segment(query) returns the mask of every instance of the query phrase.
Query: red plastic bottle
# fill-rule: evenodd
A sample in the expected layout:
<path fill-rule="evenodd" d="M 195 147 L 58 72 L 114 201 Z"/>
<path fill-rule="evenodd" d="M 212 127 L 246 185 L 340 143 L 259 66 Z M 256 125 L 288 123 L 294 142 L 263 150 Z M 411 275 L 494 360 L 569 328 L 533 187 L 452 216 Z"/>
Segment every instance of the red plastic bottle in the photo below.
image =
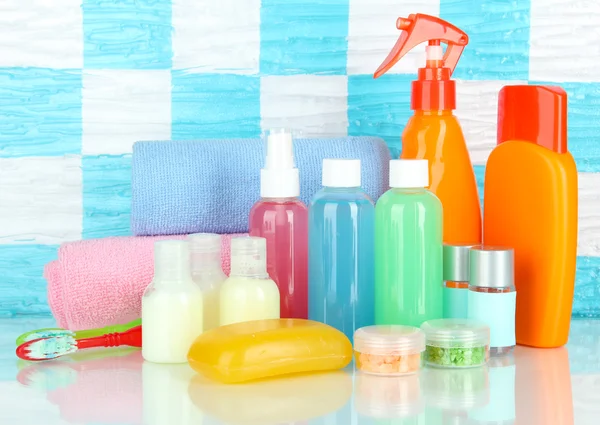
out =
<path fill-rule="evenodd" d="M 261 199 L 251 209 L 249 219 L 250 236 L 265 237 L 267 246 L 267 271 L 280 289 L 280 317 L 308 319 L 308 209 L 299 198 L 299 173 L 294 163 L 291 133 L 282 131 L 269 133 L 267 141 L 266 167 L 261 170 Z"/>

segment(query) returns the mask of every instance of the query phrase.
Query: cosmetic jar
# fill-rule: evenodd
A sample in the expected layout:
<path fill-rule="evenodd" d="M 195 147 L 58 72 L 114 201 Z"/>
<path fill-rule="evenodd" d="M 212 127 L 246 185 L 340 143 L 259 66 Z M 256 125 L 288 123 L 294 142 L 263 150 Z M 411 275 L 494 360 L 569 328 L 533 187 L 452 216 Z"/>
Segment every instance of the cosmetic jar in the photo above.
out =
<path fill-rule="evenodd" d="M 357 370 L 366 373 L 379 375 L 394 376 L 414 373 L 420 370 L 422 363 L 422 353 L 425 349 L 425 337 L 422 331 L 415 327 L 395 325 L 379 325 L 377 326 L 369 326 L 358 329 L 354 334 L 354 346 L 355 362 Z"/>
<path fill-rule="evenodd" d="M 480 366 L 486 364 L 489 358 L 490 330 L 488 326 L 481 322 L 467 319 L 437 319 L 424 322 L 420 329 L 425 333 L 426 345 L 424 356 L 425 363 L 430 366 L 437 367 L 459 368 Z"/>

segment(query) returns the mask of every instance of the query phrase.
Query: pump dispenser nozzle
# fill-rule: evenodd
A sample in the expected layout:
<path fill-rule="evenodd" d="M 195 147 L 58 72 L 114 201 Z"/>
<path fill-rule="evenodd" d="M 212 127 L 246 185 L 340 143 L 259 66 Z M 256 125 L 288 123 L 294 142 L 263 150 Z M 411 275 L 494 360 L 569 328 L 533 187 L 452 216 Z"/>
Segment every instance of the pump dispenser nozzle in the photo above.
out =
<path fill-rule="evenodd" d="M 299 172 L 295 165 L 293 147 L 293 139 L 292 134 L 289 130 L 283 129 L 269 131 L 266 136 L 266 148 L 265 165 L 261 172 L 261 198 L 290 198 L 299 196 L 300 192 L 299 187 Z"/>

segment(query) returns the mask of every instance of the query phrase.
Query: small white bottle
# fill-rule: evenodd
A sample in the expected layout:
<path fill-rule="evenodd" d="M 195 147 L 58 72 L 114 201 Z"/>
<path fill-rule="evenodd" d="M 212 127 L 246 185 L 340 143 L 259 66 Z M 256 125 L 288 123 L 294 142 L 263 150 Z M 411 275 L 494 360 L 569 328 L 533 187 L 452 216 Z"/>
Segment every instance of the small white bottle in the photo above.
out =
<path fill-rule="evenodd" d="M 204 304 L 203 315 L 203 330 L 206 331 L 219 326 L 219 292 L 222 284 L 227 277 L 222 270 L 221 263 L 221 236 L 217 234 L 205 233 L 192 234 L 187 237 L 190 244 L 192 277 L 195 283 L 199 286 L 202 291 Z"/>
<path fill-rule="evenodd" d="M 259 237 L 240 237 L 231 239 L 231 270 L 229 278 L 223 283 L 220 293 L 220 325 L 224 325 L 241 322 L 255 320 L 280 318 L 280 292 L 274 281 L 270 279 L 266 269 L 266 239 Z"/>
<path fill-rule="evenodd" d="M 182 363 L 187 362 L 187 355 L 192 342 L 203 332 L 203 303 L 202 292 L 191 276 L 189 243 L 187 241 L 166 240 L 154 242 L 154 277 L 150 285 L 146 288 L 142 300 L 142 354 L 145 360 L 157 363 Z"/>

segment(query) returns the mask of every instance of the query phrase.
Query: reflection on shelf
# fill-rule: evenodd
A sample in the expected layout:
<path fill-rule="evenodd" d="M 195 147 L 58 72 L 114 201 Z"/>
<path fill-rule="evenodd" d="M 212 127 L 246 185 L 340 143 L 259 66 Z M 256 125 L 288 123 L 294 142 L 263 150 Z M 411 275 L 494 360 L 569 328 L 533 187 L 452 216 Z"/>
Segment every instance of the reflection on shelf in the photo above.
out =
<path fill-rule="evenodd" d="M 426 406 L 426 425 L 465 425 L 469 423 L 469 412 L 474 409 L 483 407 L 489 403 L 490 395 L 488 367 L 445 369 L 439 368 L 428 368 L 422 371 L 421 377 Z"/>
<path fill-rule="evenodd" d="M 516 424 L 523 425 L 537 424 L 570 425 L 574 423 L 570 372 L 568 351 L 565 347 L 550 349 L 539 349 L 517 346 L 515 350 L 516 376 Z"/>
<path fill-rule="evenodd" d="M 389 377 L 373 375 L 357 372 L 355 383 L 355 409 L 358 415 L 360 425 L 371 423 L 384 424 L 389 422 L 405 424 L 413 423 L 423 411 L 424 405 L 420 387 L 419 374 L 394 377 Z"/>
<path fill-rule="evenodd" d="M 224 423 L 232 425 L 261 425 L 298 424 L 313 418 L 320 417 L 341 409 L 350 399 L 352 392 L 352 376 L 344 370 L 326 373 L 307 375 L 295 375 L 278 379 L 271 379 L 235 385 L 218 384 L 198 375 L 193 378 L 189 390 L 190 397 L 195 405 L 207 415 Z"/>
<path fill-rule="evenodd" d="M 62 419 L 69 423 L 156 425 L 467 425 L 573 425 L 574 419 L 569 357 L 567 348 L 537 349 L 518 346 L 512 355 L 491 358 L 487 366 L 463 369 L 443 369 L 425 368 L 418 374 L 401 377 L 383 377 L 344 370 L 330 373 L 297 375 L 233 385 L 218 384 L 197 374 L 186 364 L 164 365 L 144 362 L 138 349 L 125 348 L 84 351 L 55 361 L 36 363 L 21 363 L 16 380 L 57 407 Z M 594 380 L 596 375 L 582 375 Z"/>
<path fill-rule="evenodd" d="M 489 379 L 489 402 L 484 406 L 474 408 L 469 413 L 470 424 L 475 425 L 510 425 L 514 424 L 515 418 L 515 373 L 516 369 L 513 353 L 509 354 L 490 358 L 487 366 Z"/>
<path fill-rule="evenodd" d="M 151 363 L 146 361 L 143 365 L 143 425 L 204 425 L 202 411 L 191 402 L 188 393 L 188 389 L 191 381 L 196 374 L 187 363 L 181 364 L 161 364 Z"/>
<path fill-rule="evenodd" d="M 70 423 L 130 424 L 135 425 L 142 424 L 142 385 L 141 372 L 143 360 L 139 349 L 129 348 L 86 350 L 60 360 L 37 363 L 24 363 L 17 376 L 17 381 L 26 386 L 35 390 L 47 392 L 47 399 L 59 408 L 61 418 Z"/>

